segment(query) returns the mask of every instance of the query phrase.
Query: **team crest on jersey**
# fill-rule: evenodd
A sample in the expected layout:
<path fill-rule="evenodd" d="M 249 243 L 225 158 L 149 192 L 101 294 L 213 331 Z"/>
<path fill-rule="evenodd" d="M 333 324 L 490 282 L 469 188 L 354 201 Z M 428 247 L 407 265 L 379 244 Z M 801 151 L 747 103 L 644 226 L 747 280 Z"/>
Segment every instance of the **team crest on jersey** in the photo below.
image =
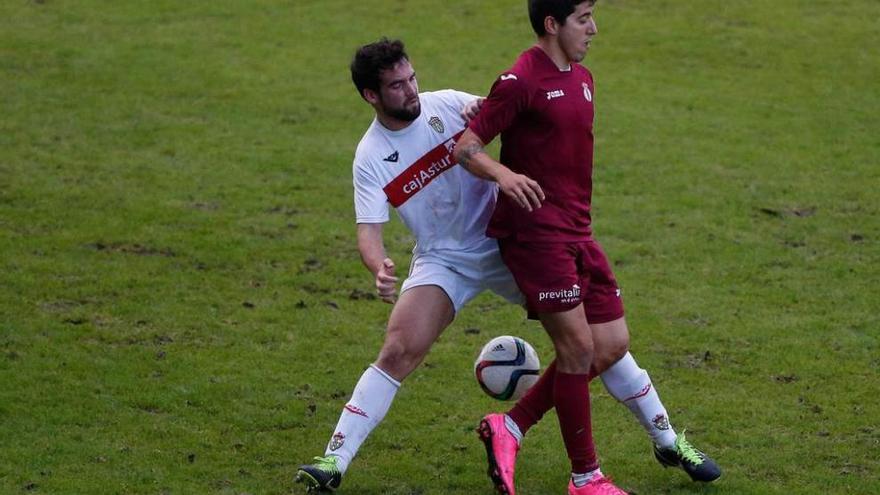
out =
<path fill-rule="evenodd" d="M 432 116 L 428 122 L 431 127 L 438 133 L 442 134 L 445 130 L 443 123 L 438 116 Z"/>
<path fill-rule="evenodd" d="M 345 435 L 341 432 L 336 432 L 333 436 L 330 443 L 329 447 L 331 451 L 336 451 L 344 445 L 345 439 Z"/>
<path fill-rule="evenodd" d="M 584 97 L 588 102 L 592 102 L 592 94 L 587 83 L 582 83 Z"/>

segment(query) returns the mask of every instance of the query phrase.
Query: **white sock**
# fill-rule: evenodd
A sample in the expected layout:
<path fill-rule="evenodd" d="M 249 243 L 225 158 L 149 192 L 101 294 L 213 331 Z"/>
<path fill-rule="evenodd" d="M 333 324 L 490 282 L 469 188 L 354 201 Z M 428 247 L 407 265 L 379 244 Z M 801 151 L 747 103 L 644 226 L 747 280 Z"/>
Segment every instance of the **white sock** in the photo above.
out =
<path fill-rule="evenodd" d="M 596 470 L 591 471 L 587 473 L 572 473 L 571 477 L 573 484 L 577 487 L 583 486 L 591 481 L 594 477 L 598 475 L 602 476 L 601 470 L 597 468 Z"/>
<path fill-rule="evenodd" d="M 670 424 L 666 410 L 659 398 L 647 372 L 639 367 L 631 354 L 627 354 L 604 372 L 600 376 L 606 388 L 613 397 L 627 406 L 639 421 L 657 446 L 668 448 L 673 446 L 677 435 Z"/>
<path fill-rule="evenodd" d="M 521 446 L 523 435 L 518 425 L 506 413 L 504 416 L 506 429 L 514 436 L 517 441 Z"/>
<path fill-rule="evenodd" d="M 343 474 L 366 438 L 385 416 L 400 385 L 395 379 L 374 365 L 370 365 L 362 375 L 353 392 L 351 398 L 342 411 L 334 433 L 329 442 L 324 455 L 337 457 L 337 465 Z"/>

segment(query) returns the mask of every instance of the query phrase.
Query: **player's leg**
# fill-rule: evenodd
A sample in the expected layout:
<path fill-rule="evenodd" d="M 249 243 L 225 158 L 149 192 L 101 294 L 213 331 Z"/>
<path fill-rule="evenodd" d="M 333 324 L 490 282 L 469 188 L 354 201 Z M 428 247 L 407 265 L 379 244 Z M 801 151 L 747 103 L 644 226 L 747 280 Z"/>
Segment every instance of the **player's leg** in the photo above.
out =
<path fill-rule="evenodd" d="M 694 480 L 711 481 L 719 477 L 721 473 L 718 467 L 711 459 L 688 443 L 683 434 L 677 436 L 670 424 L 667 412 L 647 372 L 639 367 L 632 355 L 628 352 L 630 335 L 624 315 L 623 305 L 618 286 L 607 257 L 598 242 L 593 241 L 586 245 L 586 256 L 590 261 L 590 282 L 586 289 L 584 307 L 589 319 L 595 347 L 594 372 L 599 375 L 610 394 L 629 408 L 653 441 L 655 456 L 664 466 L 673 465 L 682 467 Z"/>
<path fill-rule="evenodd" d="M 546 412 L 553 408 L 553 389 L 556 370 L 556 361 L 554 360 L 547 367 L 541 375 L 539 379 L 515 404 L 505 415 L 496 415 L 501 417 L 500 422 L 506 425 L 506 429 L 515 437 L 518 445 L 522 438 L 533 425 L 537 424 Z M 525 299 L 514 278 L 503 262 L 499 252 L 491 257 L 487 257 L 483 265 L 486 271 L 485 283 L 486 287 L 509 302 L 521 306 L 525 304 Z M 537 320 L 537 314 L 530 313 L 529 317 Z"/>
<path fill-rule="evenodd" d="M 433 343 L 454 318 L 454 305 L 444 290 L 435 285 L 424 285 L 410 288 L 404 291 L 392 310 L 384 343 L 377 360 L 362 375 L 341 414 L 334 433 L 327 445 L 324 457 L 318 457 L 313 464 L 300 467 L 296 479 L 306 483 L 309 491 L 335 490 L 352 460 L 367 437 L 382 420 L 389 409 L 402 380 L 412 372 L 423 360 Z"/>
<path fill-rule="evenodd" d="M 423 285 L 406 290 L 401 296 L 390 316 L 386 337 L 375 365 L 386 372 L 397 381 L 403 381 L 424 359 L 433 344 L 445 328 L 452 322 L 455 315 L 453 304 L 443 289 L 435 285 Z"/>
<path fill-rule="evenodd" d="M 577 443 L 584 438 L 592 438 L 589 422 L 589 371 L 592 351 L 588 324 L 581 308 L 581 284 L 580 249 L 575 245 L 556 243 L 536 243 L 524 244 L 503 240 L 499 242 L 501 255 L 524 298 L 530 314 L 547 315 L 541 318 L 557 349 L 557 359 L 548 368 L 539 380 L 507 415 L 493 414 L 486 416 L 481 424 L 481 437 L 486 444 L 491 475 L 501 493 L 513 493 L 513 476 L 516 454 L 523 431 L 539 420 L 545 412 L 556 405 L 561 427 L 575 467 L 579 484 L 588 482 L 588 477 L 598 474 L 596 482 L 603 479 L 597 469 L 587 469 L 596 458 L 591 439 L 583 444 Z M 498 448 L 498 444 L 513 446 L 507 449 Z M 565 370 L 559 369 L 562 362 L 566 363 Z M 582 438 L 570 441 L 572 435 Z"/>
<path fill-rule="evenodd" d="M 572 479 L 580 486 L 585 485 L 595 476 L 601 476 L 592 435 L 591 413 L 589 389 L 589 375 L 593 357 L 593 345 L 592 338 L 582 306 L 579 305 L 566 311 L 539 314 L 541 322 L 551 339 L 556 353 L 556 370 L 553 388 L 553 397 L 562 436 L 571 464 Z"/>
<path fill-rule="evenodd" d="M 553 341 L 557 354 L 557 368 L 554 386 L 554 403 L 564 439 L 572 464 L 572 475 L 568 490 L 569 495 L 626 494 L 600 472 L 592 437 L 589 390 L 589 381 L 596 373 L 597 357 L 595 343 L 589 322 L 594 316 L 585 308 L 589 301 L 589 289 L 595 276 L 594 263 L 589 241 L 570 245 L 568 249 L 573 253 L 576 269 L 578 291 L 581 298 L 581 304 L 568 311 L 540 315 L 542 323 Z M 588 351 L 584 344 L 589 343 L 590 360 L 583 357 Z M 599 313 L 599 317 L 607 316 Z M 617 310 L 622 311 L 622 305 Z"/>
<path fill-rule="evenodd" d="M 610 394 L 629 409 L 641 424 L 653 442 L 655 458 L 666 467 L 680 467 L 695 481 L 711 482 L 721 476 L 721 469 L 709 456 L 697 449 L 686 439 L 684 432 L 677 434 L 671 426 L 667 411 L 647 371 L 639 367 L 631 353 L 625 352 L 618 360 L 609 366 L 599 375 Z M 613 357 L 620 354 L 621 335 L 628 335 L 625 319 L 621 318 L 610 322 L 591 325 L 598 355 L 604 353 L 604 362 L 612 361 Z"/>
<path fill-rule="evenodd" d="M 538 422 L 545 412 L 553 407 L 553 386 L 556 366 L 553 360 L 538 380 L 507 414 L 491 413 L 482 418 L 477 429 L 480 439 L 484 444 L 487 456 L 488 474 L 499 493 L 511 495 L 515 494 L 515 486 L 514 479 L 516 460 L 523 436 L 530 426 Z M 486 256 L 481 264 L 483 272 L 482 287 L 491 290 L 511 303 L 521 306 L 525 304 L 525 297 L 496 249 L 491 254 Z"/>
<path fill-rule="evenodd" d="M 513 423 L 514 434 L 520 439 L 528 432 L 530 428 L 539 422 L 547 411 L 553 408 L 553 391 L 556 373 L 556 360 L 553 360 L 541 375 L 539 379 L 514 405 L 506 414 Z"/>
<path fill-rule="evenodd" d="M 584 257 L 588 261 L 590 276 L 589 284 L 585 288 L 584 309 L 590 321 L 590 327 L 595 347 L 593 370 L 601 379 L 611 395 L 628 407 L 643 426 L 655 444 L 665 447 L 673 446 L 676 436 L 669 425 L 666 412 L 646 372 L 638 366 L 628 351 L 629 345 L 629 334 L 619 288 L 607 258 L 598 242 L 592 241 L 585 244 Z"/>
<path fill-rule="evenodd" d="M 628 331 L 624 317 L 613 321 L 602 323 L 592 323 L 591 328 L 596 346 L 596 368 L 603 383 L 610 394 L 621 403 L 627 406 L 644 428 L 654 443 L 663 447 L 670 447 L 674 444 L 676 436 L 669 423 L 666 409 L 661 402 L 646 371 L 638 366 L 635 360 L 627 350 L 628 342 Z"/>

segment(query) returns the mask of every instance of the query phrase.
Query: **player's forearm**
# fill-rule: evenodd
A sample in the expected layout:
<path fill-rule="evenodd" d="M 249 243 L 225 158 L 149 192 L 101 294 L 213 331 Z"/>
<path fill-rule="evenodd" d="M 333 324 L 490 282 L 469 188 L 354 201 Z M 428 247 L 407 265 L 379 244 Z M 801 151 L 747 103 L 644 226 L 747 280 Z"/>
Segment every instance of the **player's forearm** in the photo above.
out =
<path fill-rule="evenodd" d="M 358 224 L 358 230 L 357 234 L 358 242 L 358 249 L 363 263 L 368 270 L 375 276 L 381 267 L 386 256 L 382 234 L 382 224 Z"/>
<path fill-rule="evenodd" d="M 485 152 L 483 142 L 468 128 L 457 143 L 453 151 L 453 155 L 460 165 L 464 167 L 471 173 L 483 179 L 491 180 L 497 182 L 504 173 L 509 172 L 508 168 L 493 159 Z"/>

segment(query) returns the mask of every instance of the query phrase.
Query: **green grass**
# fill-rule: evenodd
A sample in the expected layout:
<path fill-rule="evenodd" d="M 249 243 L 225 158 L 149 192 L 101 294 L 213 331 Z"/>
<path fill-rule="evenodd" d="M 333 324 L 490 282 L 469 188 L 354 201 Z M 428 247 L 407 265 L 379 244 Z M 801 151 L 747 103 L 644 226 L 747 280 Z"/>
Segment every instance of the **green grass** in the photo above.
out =
<path fill-rule="evenodd" d="M 450 87 L 485 94 L 494 77 L 533 41 L 521 1 L 419 1 L 77 2 L 14 0 L 0 6 L 0 463 L 0 493 L 287 494 L 296 465 L 322 452 L 348 392 L 380 346 L 389 307 L 361 295 L 373 286 L 355 251 L 350 166 L 354 147 L 373 116 L 351 86 L 346 66 L 355 47 L 385 34 L 405 39 L 424 90 Z M 595 430 L 604 470 L 637 494 L 880 493 L 878 302 L 876 282 L 880 277 L 880 116 L 879 4 L 871 0 L 828 1 L 602 0 L 596 13 L 600 32 L 587 62 L 596 76 L 597 130 L 595 230 L 612 259 L 625 294 L 635 357 L 650 371 L 676 425 L 723 464 L 726 476 L 714 486 L 697 486 L 655 464 L 639 425 L 598 386 L 594 387 Z M 471 430 L 482 413 L 504 407 L 483 396 L 470 377 L 473 356 L 489 337 L 507 332 L 525 337 L 548 361 L 551 347 L 539 327 L 493 296 L 477 299 L 446 332 L 424 365 L 406 382 L 384 424 L 370 438 L 347 476 L 341 494 L 491 494 L 483 472 L 483 453 Z M 518 468 L 520 494 L 551 494 L 564 490 L 567 462 L 552 414 L 529 435 Z M 406 266 L 411 239 L 395 220 L 386 241 L 399 266 Z"/>

